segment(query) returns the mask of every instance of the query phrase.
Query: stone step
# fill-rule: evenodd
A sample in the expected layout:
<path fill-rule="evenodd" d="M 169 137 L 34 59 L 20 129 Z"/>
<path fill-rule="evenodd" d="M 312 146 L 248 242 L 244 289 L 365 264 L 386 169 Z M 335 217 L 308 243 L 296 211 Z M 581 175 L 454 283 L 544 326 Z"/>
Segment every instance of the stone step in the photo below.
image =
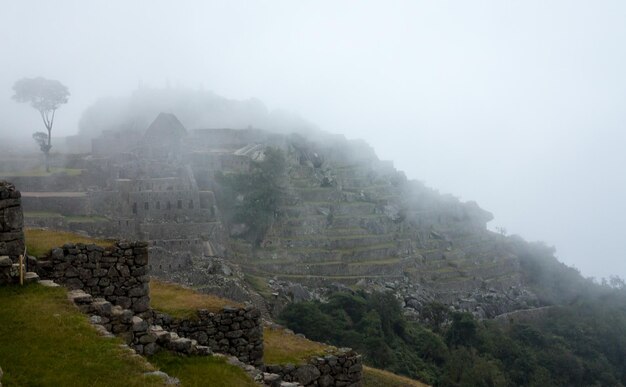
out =
<path fill-rule="evenodd" d="M 40 278 L 38 274 L 34 272 L 26 272 L 24 276 L 24 283 L 36 283 L 40 281 Z"/>
<path fill-rule="evenodd" d="M 82 290 L 78 289 L 76 290 L 72 290 L 68 292 L 68 298 L 73 302 L 78 305 L 85 304 L 91 304 L 93 301 L 93 297 L 89 294 Z"/>
<path fill-rule="evenodd" d="M 43 286 L 48 287 L 60 287 L 60 285 L 55 282 L 51 280 L 40 280 L 39 283 L 40 284 Z"/>

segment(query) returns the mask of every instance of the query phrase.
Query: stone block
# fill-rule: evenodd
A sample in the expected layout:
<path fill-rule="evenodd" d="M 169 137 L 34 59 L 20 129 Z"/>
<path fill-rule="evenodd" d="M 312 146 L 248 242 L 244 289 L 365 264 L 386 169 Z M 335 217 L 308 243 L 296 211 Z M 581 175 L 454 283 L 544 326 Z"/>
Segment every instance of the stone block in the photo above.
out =
<path fill-rule="evenodd" d="M 68 293 L 68 298 L 73 302 L 78 305 L 83 304 L 89 304 L 93 302 L 93 297 L 85 292 L 81 290 L 73 290 L 69 292 Z"/>
<path fill-rule="evenodd" d="M 150 297 L 148 296 L 143 296 L 134 301 L 132 305 L 132 309 L 136 312 L 143 312 L 148 310 L 150 306 Z"/>
<path fill-rule="evenodd" d="M 326 374 L 321 376 L 320 377 L 317 382 L 318 382 L 318 386 L 323 387 L 327 387 L 334 386 L 334 378 L 330 375 Z"/>
<path fill-rule="evenodd" d="M 153 343 L 157 341 L 157 338 L 151 334 L 143 334 L 139 339 L 139 341 L 140 343 L 145 345 L 146 344 Z"/>
<path fill-rule="evenodd" d="M 145 345 L 144 346 L 143 351 L 144 355 L 149 356 L 153 355 L 157 352 L 158 348 L 157 344 L 153 342 Z"/>

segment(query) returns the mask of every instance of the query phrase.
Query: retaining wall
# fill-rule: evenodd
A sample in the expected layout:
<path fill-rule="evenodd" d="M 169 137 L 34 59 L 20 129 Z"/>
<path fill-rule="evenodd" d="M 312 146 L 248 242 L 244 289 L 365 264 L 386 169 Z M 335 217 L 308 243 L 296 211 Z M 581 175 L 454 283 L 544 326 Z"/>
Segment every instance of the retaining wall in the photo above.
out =
<path fill-rule="evenodd" d="M 164 313 L 155 311 L 153 321 L 165 329 L 176 333 L 180 336 L 196 340 L 199 344 L 209 346 L 212 351 L 236 356 L 242 362 L 254 365 L 263 365 L 263 330 L 259 310 L 251 306 L 243 308 L 226 307 L 216 314 L 203 309 L 197 311 L 197 318 L 191 319 L 184 319 L 174 318 Z"/>
<path fill-rule="evenodd" d="M 5 181 L 0 181 L 0 257 L 4 256 L 8 256 L 14 263 L 18 261 L 18 256 L 24 253 L 23 215 L 22 211 L 20 191 L 16 190 L 14 185 Z"/>
<path fill-rule="evenodd" d="M 149 284 L 148 250 L 146 242 L 127 242 L 121 241 L 108 248 L 104 248 L 94 244 L 66 244 L 62 247 L 51 250 L 48 256 L 39 261 L 37 271 L 42 278 L 50 279 L 71 289 L 81 289 L 95 297 L 101 297 L 125 309 L 129 309 L 136 313 L 148 312 L 150 307 Z"/>
<path fill-rule="evenodd" d="M 281 379 L 287 382 L 297 382 L 305 386 L 318 386 L 322 387 L 339 386 L 352 386 L 350 387 L 362 386 L 362 361 L 361 356 L 354 351 L 346 348 L 347 349 L 341 349 L 335 354 L 311 358 L 307 364 L 299 365 L 288 364 L 284 365 L 265 365 L 265 371 L 280 375 Z"/>

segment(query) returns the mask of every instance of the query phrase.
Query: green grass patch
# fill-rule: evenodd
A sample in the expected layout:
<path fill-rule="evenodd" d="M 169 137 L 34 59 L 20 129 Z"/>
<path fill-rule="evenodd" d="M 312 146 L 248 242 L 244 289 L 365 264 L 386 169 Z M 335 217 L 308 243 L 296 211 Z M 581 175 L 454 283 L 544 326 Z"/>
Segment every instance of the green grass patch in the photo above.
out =
<path fill-rule="evenodd" d="M 333 251 L 339 251 L 346 255 L 357 252 L 363 252 L 372 250 L 383 249 L 389 249 L 394 248 L 396 247 L 395 243 L 382 243 L 378 244 L 373 244 L 360 247 L 340 249 L 333 249 Z"/>
<path fill-rule="evenodd" d="M 273 291 L 269 286 L 265 278 L 248 274 L 244 274 L 245 281 L 251 285 L 253 289 L 263 296 L 266 297 L 270 297 Z"/>
<path fill-rule="evenodd" d="M 70 232 L 44 229 L 27 229 L 24 230 L 27 249 L 29 254 L 39 257 L 46 255 L 52 248 L 60 247 L 66 243 L 98 244 L 103 247 L 108 247 L 113 245 L 114 241 L 110 240 L 91 238 Z"/>
<path fill-rule="evenodd" d="M 69 223 L 89 223 L 104 222 L 109 220 L 105 217 L 101 216 L 65 216 L 65 220 Z"/>
<path fill-rule="evenodd" d="M 46 255 L 51 250 L 56 247 L 60 247 L 67 243 L 79 243 L 90 244 L 94 243 L 103 247 L 108 247 L 113 246 L 114 241 L 107 239 L 100 239 L 92 238 L 66 231 L 49 230 L 43 229 L 28 228 L 24 230 L 24 236 L 26 239 L 26 246 L 29 254 L 39 257 Z"/>
<path fill-rule="evenodd" d="M 315 342 L 293 334 L 289 334 L 282 329 L 278 329 L 264 328 L 264 362 L 267 364 L 284 364 L 288 363 L 299 364 L 305 363 L 308 358 L 315 356 L 322 356 L 334 350 L 335 348 L 321 343 Z"/>
<path fill-rule="evenodd" d="M 201 293 L 181 285 L 152 279 L 150 283 L 151 306 L 155 309 L 166 313 L 178 318 L 197 318 L 197 309 L 206 309 L 213 312 L 218 312 L 225 306 L 241 307 L 241 304 L 231 300 L 212 295 Z"/>
<path fill-rule="evenodd" d="M 26 212 L 26 211 L 22 214 L 27 218 L 47 218 L 51 217 L 58 218 L 62 218 L 63 216 L 62 214 L 53 212 L 43 211 L 32 211 Z"/>
<path fill-rule="evenodd" d="M 390 258 L 379 259 L 373 260 L 367 260 L 355 262 L 351 262 L 347 264 L 350 266 L 354 266 L 375 265 L 388 265 L 397 264 L 401 262 L 401 258 L 396 257 L 392 257 Z"/>
<path fill-rule="evenodd" d="M 427 385 L 413 379 L 397 375 L 390 372 L 370 367 L 364 366 L 363 369 L 363 377 L 364 387 L 426 387 Z"/>
<path fill-rule="evenodd" d="M 91 223 L 107 221 L 109 220 L 106 217 L 100 216 L 65 216 L 60 213 L 44 211 L 29 211 L 24 213 L 24 218 L 58 218 L 63 219 L 69 223 Z"/>
<path fill-rule="evenodd" d="M 2 380 L 3 386 L 158 386 L 163 385 L 162 380 L 143 376 L 143 372 L 150 371 L 154 368 L 142 358 L 133 356 L 119 347 L 123 342 L 119 339 L 107 339 L 100 337 L 87 320 L 67 299 L 65 288 L 48 288 L 35 284 L 26 287 L 10 286 L 0 287 L 0 364 L 4 373 Z"/>
<path fill-rule="evenodd" d="M 46 172 L 45 168 L 42 167 L 33 169 L 21 171 L 16 171 L 2 172 L 2 176 L 15 177 L 42 177 L 54 175 L 61 175 L 76 176 L 80 175 L 83 171 L 83 169 L 68 168 L 64 168 L 54 167 L 50 168 L 50 172 Z"/>
<path fill-rule="evenodd" d="M 162 351 L 148 359 L 163 371 L 170 375 L 179 378 L 183 387 L 198 387 L 202 386 L 223 387 L 239 386 L 246 387 L 254 387 L 258 386 L 243 370 L 233 365 L 227 364 L 224 358 L 213 356 L 181 356 L 170 352 Z"/>

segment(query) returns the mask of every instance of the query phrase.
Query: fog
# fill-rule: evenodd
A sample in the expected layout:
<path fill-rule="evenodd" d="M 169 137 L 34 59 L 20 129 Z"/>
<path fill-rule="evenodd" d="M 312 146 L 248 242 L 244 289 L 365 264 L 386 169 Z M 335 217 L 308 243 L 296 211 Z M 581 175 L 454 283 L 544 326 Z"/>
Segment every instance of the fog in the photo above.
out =
<path fill-rule="evenodd" d="M 580 269 L 585 276 L 606 277 L 615 273 L 626 278 L 626 254 L 623 247 L 626 213 L 626 175 L 620 170 L 626 163 L 626 74 L 626 4 L 622 1 L 491 1 L 298 1 L 218 2 L 194 1 L 1 1 L 0 20 L 0 144 L 17 137 L 37 152 L 31 134 L 43 128 L 36 110 L 11 100 L 13 82 L 21 78 L 41 76 L 61 81 L 71 92 L 69 103 L 59 109 L 52 136 L 75 135 L 82 112 L 99 98 L 127 96 L 140 85 L 204 89 L 233 100 L 260 99 L 269 110 L 284 109 L 305 118 L 323 130 L 369 141 L 382 159 L 390 159 L 410 177 L 424 181 L 427 185 L 465 200 L 474 200 L 496 216 L 489 227 L 502 227 L 529 240 L 542 240 L 556 247 L 559 259 Z"/>

